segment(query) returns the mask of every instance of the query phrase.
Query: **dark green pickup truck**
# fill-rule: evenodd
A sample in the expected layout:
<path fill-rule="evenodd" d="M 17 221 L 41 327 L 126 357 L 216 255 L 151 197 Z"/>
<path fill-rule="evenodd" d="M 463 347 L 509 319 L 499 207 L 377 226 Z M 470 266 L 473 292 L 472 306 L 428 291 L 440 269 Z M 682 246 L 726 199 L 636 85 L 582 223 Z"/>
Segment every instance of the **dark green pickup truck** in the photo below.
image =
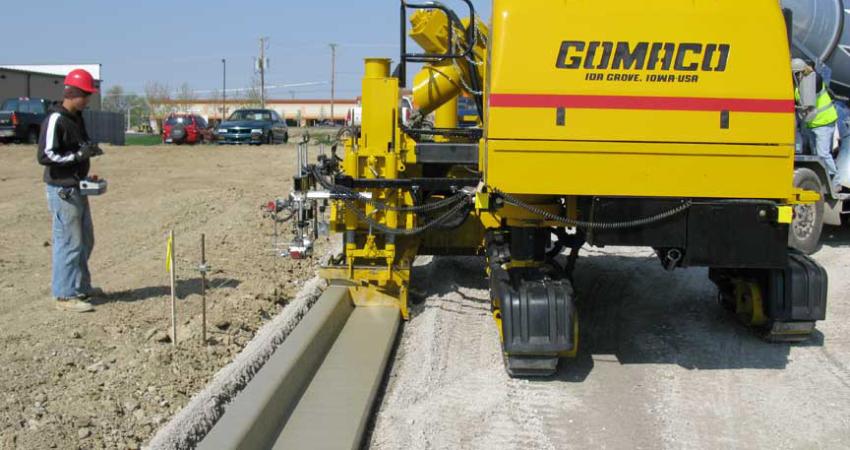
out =
<path fill-rule="evenodd" d="M 23 142 L 33 144 L 37 143 L 39 136 L 41 124 L 46 117 L 50 102 L 44 99 L 30 98 L 20 98 L 5 100 L 0 108 L 0 142 Z"/>

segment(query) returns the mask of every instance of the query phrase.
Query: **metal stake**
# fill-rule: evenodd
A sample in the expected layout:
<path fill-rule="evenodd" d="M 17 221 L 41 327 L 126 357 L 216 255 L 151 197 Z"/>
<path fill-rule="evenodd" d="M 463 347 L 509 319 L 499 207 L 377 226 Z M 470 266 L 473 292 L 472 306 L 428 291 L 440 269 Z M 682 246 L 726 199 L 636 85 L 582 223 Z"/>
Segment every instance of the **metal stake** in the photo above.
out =
<path fill-rule="evenodd" d="M 319 221 L 319 209 L 318 202 L 313 202 L 312 209 L 313 218 L 312 229 L 312 239 L 314 242 L 318 240 L 319 234 L 319 229 L 318 225 Z"/>
<path fill-rule="evenodd" d="M 205 234 L 201 234 L 201 264 L 200 269 L 202 277 L 201 289 L 202 301 L 202 341 L 205 345 L 207 343 L 206 330 L 206 277 L 207 270 L 205 252 Z"/>
<path fill-rule="evenodd" d="M 175 234 L 171 229 L 169 238 L 171 243 L 170 266 L 171 300 L 171 311 L 172 333 L 172 345 L 177 346 L 177 329 L 176 306 L 176 263 L 174 239 Z"/>

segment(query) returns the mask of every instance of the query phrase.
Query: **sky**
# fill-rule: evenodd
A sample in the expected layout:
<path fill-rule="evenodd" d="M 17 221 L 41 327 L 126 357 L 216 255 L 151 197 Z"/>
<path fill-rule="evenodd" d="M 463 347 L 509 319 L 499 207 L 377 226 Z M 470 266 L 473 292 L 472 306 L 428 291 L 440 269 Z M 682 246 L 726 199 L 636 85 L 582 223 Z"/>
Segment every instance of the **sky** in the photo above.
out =
<path fill-rule="evenodd" d="M 166 84 L 174 91 L 185 82 L 202 97 L 222 87 L 222 57 L 227 60 L 227 90 L 249 87 L 254 74 L 254 61 L 259 51 L 259 37 L 269 37 L 266 55 L 270 61 L 266 76 L 266 86 L 310 85 L 267 89 L 268 98 L 330 98 L 331 58 L 330 43 L 340 44 L 337 50 L 337 99 L 358 97 L 364 57 L 387 57 L 399 61 L 399 4 L 397 0 L 281 0 L 275 2 L 250 0 L 167 1 L 159 0 L 134 1 L 76 0 L 72 2 L 52 0 L 28 1 L 10 0 L 4 4 L 0 27 L 5 40 L 0 57 L 0 64 L 50 64 L 101 63 L 105 89 L 119 84 L 128 92 L 143 93 L 145 84 L 154 81 Z M 490 0 L 472 0 L 483 18 L 489 21 L 491 7 Z M 460 0 L 443 0 L 463 17 L 469 15 Z"/>

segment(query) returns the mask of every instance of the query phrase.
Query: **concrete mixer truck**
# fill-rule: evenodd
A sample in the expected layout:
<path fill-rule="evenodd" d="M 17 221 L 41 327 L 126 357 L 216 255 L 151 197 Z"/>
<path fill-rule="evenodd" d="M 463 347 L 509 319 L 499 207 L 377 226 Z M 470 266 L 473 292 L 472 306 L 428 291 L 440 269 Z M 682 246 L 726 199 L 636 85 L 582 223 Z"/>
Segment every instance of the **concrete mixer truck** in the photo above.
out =
<path fill-rule="evenodd" d="M 834 154 L 839 170 L 838 179 L 841 185 L 838 189 L 830 182 L 823 161 L 804 145 L 798 143 L 798 153 L 796 159 L 795 186 L 823 193 L 823 200 L 815 205 L 796 206 L 795 217 L 789 236 L 790 245 L 808 254 L 817 250 L 824 225 L 846 225 L 850 216 L 850 121 L 850 108 L 847 103 L 850 92 L 850 0 L 781 0 L 789 25 L 789 32 L 794 56 L 806 60 L 816 67 L 829 85 L 832 96 L 841 114 L 836 132 L 835 150 Z"/>

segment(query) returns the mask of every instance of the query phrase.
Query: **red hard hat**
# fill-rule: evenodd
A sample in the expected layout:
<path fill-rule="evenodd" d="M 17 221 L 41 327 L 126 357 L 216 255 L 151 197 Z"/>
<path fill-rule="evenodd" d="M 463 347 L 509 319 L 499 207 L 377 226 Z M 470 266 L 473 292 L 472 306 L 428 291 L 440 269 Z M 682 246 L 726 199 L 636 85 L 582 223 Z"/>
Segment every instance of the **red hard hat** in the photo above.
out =
<path fill-rule="evenodd" d="M 64 85 L 69 86 L 73 86 L 91 94 L 99 92 L 95 84 L 93 76 L 88 71 L 81 69 L 75 69 L 68 74 L 65 79 Z"/>

